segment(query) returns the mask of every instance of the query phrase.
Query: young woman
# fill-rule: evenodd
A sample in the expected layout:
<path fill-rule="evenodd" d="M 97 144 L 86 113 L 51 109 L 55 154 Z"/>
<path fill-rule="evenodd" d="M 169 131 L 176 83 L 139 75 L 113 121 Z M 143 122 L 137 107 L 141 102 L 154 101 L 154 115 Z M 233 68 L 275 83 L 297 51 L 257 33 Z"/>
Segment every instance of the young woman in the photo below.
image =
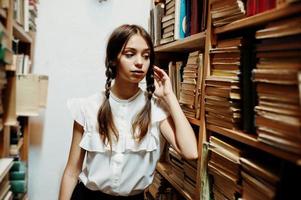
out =
<path fill-rule="evenodd" d="M 162 141 L 161 135 L 186 159 L 196 159 L 198 155 L 195 135 L 188 121 L 182 111 L 176 97 L 173 93 L 169 77 L 164 71 L 154 65 L 154 51 L 150 36 L 142 27 L 135 25 L 122 25 L 114 30 L 108 41 L 106 53 L 106 74 L 107 80 L 104 92 L 85 98 L 68 100 L 68 106 L 74 118 L 73 137 L 68 160 L 62 179 L 59 197 L 60 200 L 74 199 L 78 200 L 85 199 L 90 200 L 99 199 L 103 200 L 110 199 L 118 199 L 143 200 L 143 192 L 152 182 L 156 164 L 162 151 Z M 146 92 L 139 88 L 139 82 L 146 76 Z M 86 164 L 82 170 L 84 159 Z"/>

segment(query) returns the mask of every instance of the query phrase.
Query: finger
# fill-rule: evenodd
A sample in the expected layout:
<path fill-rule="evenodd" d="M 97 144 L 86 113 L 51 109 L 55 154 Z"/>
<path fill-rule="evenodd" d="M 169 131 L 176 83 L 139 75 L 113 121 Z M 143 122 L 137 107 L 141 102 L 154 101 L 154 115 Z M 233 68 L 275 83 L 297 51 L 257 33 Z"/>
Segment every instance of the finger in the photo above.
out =
<path fill-rule="evenodd" d="M 156 73 L 154 73 L 154 78 L 155 78 L 159 81 L 164 81 L 164 77 L 160 74 Z"/>

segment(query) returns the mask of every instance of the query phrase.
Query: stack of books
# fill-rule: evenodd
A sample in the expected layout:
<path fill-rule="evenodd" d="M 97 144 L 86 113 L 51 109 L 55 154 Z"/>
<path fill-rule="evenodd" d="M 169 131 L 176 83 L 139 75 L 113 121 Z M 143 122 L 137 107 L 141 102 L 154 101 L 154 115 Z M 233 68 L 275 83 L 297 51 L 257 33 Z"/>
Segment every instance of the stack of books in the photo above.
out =
<path fill-rule="evenodd" d="M 256 38 L 258 42 L 256 49 L 256 56 L 258 60 L 256 67 L 253 71 L 253 79 L 256 85 L 258 96 L 258 104 L 255 108 L 256 114 L 256 124 L 258 140 L 269 145 L 297 154 L 301 155 L 301 111 L 299 95 L 299 84 L 298 77 L 301 67 L 301 31 L 299 27 L 301 26 L 301 17 L 287 19 L 269 24 L 264 28 L 256 32 Z"/>

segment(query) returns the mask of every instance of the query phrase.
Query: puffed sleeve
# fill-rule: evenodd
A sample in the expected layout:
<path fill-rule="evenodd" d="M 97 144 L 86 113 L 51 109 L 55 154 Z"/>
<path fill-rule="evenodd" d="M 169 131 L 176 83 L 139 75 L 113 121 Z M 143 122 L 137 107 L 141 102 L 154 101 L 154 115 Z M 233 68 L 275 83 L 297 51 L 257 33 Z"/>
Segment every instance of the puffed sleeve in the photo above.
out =
<path fill-rule="evenodd" d="M 152 121 L 155 122 L 159 122 L 167 118 L 170 114 L 165 103 L 157 98 L 153 98 L 152 107 Z"/>
<path fill-rule="evenodd" d="M 67 100 L 67 107 L 69 110 L 73 119 L 82 126 L 84 126 L 85 122 L 84 112 L 83 107 L 83 103 L 84 103 L 82 98 L 72 98 Z"/>

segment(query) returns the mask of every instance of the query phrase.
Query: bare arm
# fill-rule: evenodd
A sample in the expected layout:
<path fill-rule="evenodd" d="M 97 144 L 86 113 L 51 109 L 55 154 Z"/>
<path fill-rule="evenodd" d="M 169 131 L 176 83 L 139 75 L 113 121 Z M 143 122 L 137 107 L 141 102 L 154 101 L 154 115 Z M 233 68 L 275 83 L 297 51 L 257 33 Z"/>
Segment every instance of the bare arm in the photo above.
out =
<path fill-rule="evenodd" d="M 83 162 L 85 154 L 85 151 L 81 148 L 79 146 L 83 133 L 83 128 L 81 125 L 74 121 L 73 132 L 73 136 L 68 160 L 62 177 L 59 196 L 59 200 L 70 200 L 73 191 L 78 181 L 78 176 L 80 173 L 82 169 Z"/>
<path fill-rule="evenodd" d="M 191 159 L 195 159 L 198 157 L 197 144 L 195 134 L 191 126 L 183 112 L 174 93 L 173 93 L 169 77 L 162 69 L 156 67 L 154 68 L 155 74 L 155 82 L 156 88 L 155 95 L 157 96 L 165 102 L 168 108 L 171 115 L 170 117 L 164 120 L 160 124 L 160 130 L 169 143 L 174 147 L 176 151 L 180 153 L 184 158 Z"/>

